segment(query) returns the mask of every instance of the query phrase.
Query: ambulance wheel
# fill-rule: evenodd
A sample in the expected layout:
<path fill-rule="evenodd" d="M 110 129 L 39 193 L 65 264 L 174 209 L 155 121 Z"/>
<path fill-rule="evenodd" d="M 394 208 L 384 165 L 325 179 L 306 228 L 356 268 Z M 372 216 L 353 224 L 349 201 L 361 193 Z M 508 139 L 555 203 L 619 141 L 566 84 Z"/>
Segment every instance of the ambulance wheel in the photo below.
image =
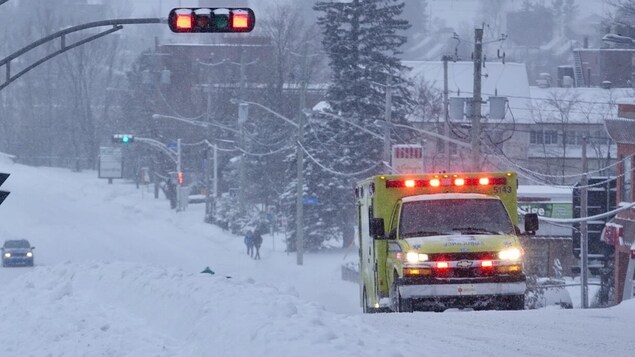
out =
<path fill-rule="evenodd" d="M 412 313 L 413 311 L 413 307 L 412 300 L 399 297 L 399 312 L 405 312 Z"/>
<path fill-rule="evenodd" d="M 525 304 L 525 296 L 523 295 L 511 295 L 506 297 L 507 307 L 508 310 L 524 310 Z"/>
<path fill-rule="evenodd" d="M 373 313 L 377 312 L 376 309 L 372 308 L 368 306 L 368 300 L 366 290 L 364 287 L 362 301 L 363 313 Z"/>
<path fill-rule="evenodd" d="M 392 284 L 391 283 L 391 288 L 389 293 L 391 304 L 391 310 L 395 312 L 413 312 L 413 308 L 411 299 L 402 298 L 399 292 L 398 285 L 395 278 Z"/>

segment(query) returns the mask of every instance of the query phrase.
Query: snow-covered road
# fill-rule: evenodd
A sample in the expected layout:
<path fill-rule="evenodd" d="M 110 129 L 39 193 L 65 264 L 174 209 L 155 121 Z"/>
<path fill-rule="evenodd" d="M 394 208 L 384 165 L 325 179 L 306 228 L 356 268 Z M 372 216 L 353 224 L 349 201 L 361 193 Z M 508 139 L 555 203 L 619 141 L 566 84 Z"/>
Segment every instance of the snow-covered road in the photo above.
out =
<path fill-rule="evenodd" d="M 166 199 L 155 200 L 149 192 L 135 189 L 134 185 L 119 181 L 110 186 L 93 172 L 73 173 L 64 169 L 32 168 L 0 161 L 0 172 L 8 172 L 12 175 L 2 188 L 13 192 L 0 208 L 0 239 L 28 238 L 35 247 L 35 268 L 0 268 L 0 356 L 298 356 L 439 356 L 631 356 L 635 348 L 635 303 L 629 302 L 610 309 L 574 310 L 545 309 L 528 311 L 448 311 L 444 313 L 384 314 L 363 315 L 358 305 L 358 285 L 340 280 L 340 266 L 345 256 L 356 252 L 336 251 L 325 254 L 306 254 L 304 266 L 295 265 L 295 255 L 286 255 L 280 236 L 274 243 L 269 236 L 263 245 L 261 261 L 250 260 L 245 254 L 242 239 L 202 222 L 204 208 L 195 204 L 179 214 L 169 210 Z M 215 275 L 199 273 L 206 265 L 215 271 Z"/>

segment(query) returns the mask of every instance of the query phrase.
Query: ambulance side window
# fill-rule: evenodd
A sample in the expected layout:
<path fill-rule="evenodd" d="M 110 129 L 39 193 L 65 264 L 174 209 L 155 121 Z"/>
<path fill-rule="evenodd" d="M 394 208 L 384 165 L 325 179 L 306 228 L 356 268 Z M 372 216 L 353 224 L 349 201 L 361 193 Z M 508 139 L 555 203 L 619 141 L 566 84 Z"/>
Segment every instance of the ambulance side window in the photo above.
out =
<path fill-rule="evenodd" d="M 398 243 L 389 243 L 388 247 L 388 251 L 391 252 L 401 252 L 402 250 Z"/>
<path fill-rule="evenodd" d="M 390 236 L 392 236 L 393 231 L 394 231 L 396 235 L 396 230 L 398 226 L 398 215 L 400 210 L 401 202 L 397 202 L 393 210 L 391 217 L 390 225 L 388 231 Z"/>

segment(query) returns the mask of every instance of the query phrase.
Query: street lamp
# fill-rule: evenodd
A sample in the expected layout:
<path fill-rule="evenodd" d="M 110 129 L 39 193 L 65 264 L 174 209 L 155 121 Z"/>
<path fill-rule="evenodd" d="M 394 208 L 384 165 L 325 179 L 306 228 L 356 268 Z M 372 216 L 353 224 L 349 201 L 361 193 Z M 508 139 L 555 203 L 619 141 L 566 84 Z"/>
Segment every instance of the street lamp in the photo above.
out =
<path fill-rule="evenodd" d="M 210 143 L 206 140 L 205 141 L 209 148 L 213 148 L 213 179 L 210 178 L 209 165 L 206 169 L 206 184 L 207 188 L 206 197 L 205 222 L 211 222 L 211 217 L 213 213 L 215 205 L 212 201 L 212 196 L 215 201 L 217 199 L 218 177 L 218 146 Z M 225 130 L 238 133 L 239 131 L 235 129 L 219 124 L 211 122 L 212 121 L 206 122 L 198 121 L 193 119 L 180 117 L 157 114 L 153 114 L 152 119 L 170 119 L 186 123 L 192 125 L 208 128 L 211 126 L 219 127 Z M 212 194 L 210 197 L 210 185 L 212 188 Z M 210 162 L 208 158 L 206 162 Z M 211 179 L 212 183 L 209 183 Z"/>
<path fill-rule="evenodd" d="M 231 99 L 230 102 L 239 105 L 239 113 L 242 112 L 244 116 L 247 112 L 245 105 L 254 105 L 270 113 L 297 128 L 296 151 L 297 168 L 296 179 L 296 243 L 297 265 L 303 265 L 304 230 L 303 223 L 303 191 L 304 181 L 303 172 L 304 152 L 302 147 L 304 120 L 304 110 L 299 114 L 299 124 L 279 113 L 259 103 L 250 101 Z"/>

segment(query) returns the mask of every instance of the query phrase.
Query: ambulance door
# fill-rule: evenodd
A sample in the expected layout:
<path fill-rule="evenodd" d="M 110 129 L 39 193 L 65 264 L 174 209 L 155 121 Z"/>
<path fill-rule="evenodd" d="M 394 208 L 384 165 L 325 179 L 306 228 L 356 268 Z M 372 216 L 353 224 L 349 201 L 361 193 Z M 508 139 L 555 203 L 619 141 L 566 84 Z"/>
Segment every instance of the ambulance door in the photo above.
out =
<path fill-rule="evenodd" d="M 361 294 L 363 294 L 363 289 L 366 289 L 369 307 L 378 302 L 376 290 L 376 280 L 377 282 L 373 238 L 369 231 L 373 216 L 373 200 L 369 193 L 368 186 L 364 185 L 361 195 L 360 218 L 361 225 L 360 230 L 361 243 L 360 241 L 360 256 Z"/>

